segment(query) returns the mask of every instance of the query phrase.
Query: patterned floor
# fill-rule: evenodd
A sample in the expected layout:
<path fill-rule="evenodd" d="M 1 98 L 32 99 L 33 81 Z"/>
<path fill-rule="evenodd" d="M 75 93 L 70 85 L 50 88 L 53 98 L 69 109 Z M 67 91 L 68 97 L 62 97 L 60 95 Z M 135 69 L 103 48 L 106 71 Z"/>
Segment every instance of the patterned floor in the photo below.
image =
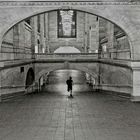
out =
<path fill-rule="evenodd" d="M 108 94 L 98 93 L 90 90 L 86 84 L 75 84 L 73 93 L 74 97 L 70 98 L 66 90 L 66 85 L 62 83 L 57 83 L 55 79 L 54 82 L 50 82 L 50 85 L 47 85 L 45 91 L 41 93 L 28 95 L 24 97 L 9 101 L 0 104 L 0 140 L 140 140 L 140 103 L 133 103 L 126 99 L 115 96 L 112 96 Z"/>

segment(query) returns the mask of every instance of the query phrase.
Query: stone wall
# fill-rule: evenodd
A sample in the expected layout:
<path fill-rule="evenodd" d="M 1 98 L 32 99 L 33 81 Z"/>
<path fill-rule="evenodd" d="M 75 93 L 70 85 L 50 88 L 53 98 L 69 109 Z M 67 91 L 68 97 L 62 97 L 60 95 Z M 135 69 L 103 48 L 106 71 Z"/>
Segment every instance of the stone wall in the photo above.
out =
<path fill-rule="evenodd" d="M 76 23 L 77 33 L 77 37 L 75 38 L 58 38 L 57 31 L 58 31 L 57 26 L 57 11 L 52 11 L 54 12 L 49 12 L 48 16 L 49 24 L 49 41 L 50 51 L 51 53 L 55 51 L 55 49 L 56 49 L 62 46 L 70 46 L 74 47 L 73 46 L 77 48 L 82 52 L 84 52 L 84 30 L 85 14 L 82 12 L 77 12 L 77 20 L 76 18 L 77 24 Z"/>
<path fill-rule="evenodd" d="M 99 36 L 99 27 L 97 19 L 97 16 L 96 16 L 82 12 L 76 11 L 77 18 L 76 19 L 76 38 L 58 38 L 57 31 L 58 31 L 57 24 L 57 11 L 52 11 L 54 12 L 49 12 L 48 16 L 49 26 L 48 31 L 49 29 L 49 41 L 50 51 L 52 54 L 55 50 L 56 49 L 62 46 L 69 46 L 73 47 L 73 46 L 80 50 L 82 52 L 89 52 L 87 51 L 95 52 L 95 50 L 98 50 Z"/>
<path fill-rule="evenodd" d="M 105 54 L 101 57 L 105 58 L 109 58 L 122 59 L 131 59 L 131 50 L 129 42 L 128 38 L 129 39 L 125 32 L 119 27 L 116 25 L 102 18 L 100 18 L 99 24 L 100 30 L 99 32 L 100 44 L 101 49 L 100 47 L 101 51 L 102 49 L 102 54 Z"/>
<path fill-rule="evenodd" d="M 125 66 L 125 67 L 120 65 L 119 67 L 117 64 L 113 63 L 110 64 L 106 63 L 100 63 L 100 69 L 99 73 L 100 77 L 100 89 L 110 91 L 114 91 L 120 93 L 118 92 L 122 93 L 131 94 L 132 92 L 132 84 L 133 86 L 132 74 L 133 74 L 131 69 L 130 68 Z"/>
<path fill-rule="evenodd" d="M 111 52 L 113 57 L 113 58 L 117 58 L 122 59 L 129 58 L 130 60 L 130 47 L 127 36 L 120 37 L 116 39 L 113 32 L 117 30 L 123 32 L 120 28 L 108 21 L 97 16 L 88 13 L 77 11 L 76 12 L 76 38 L 58 38 L 57 16 L 57 11 L 52 11 L 50 12 L 41 14 L 34 16 L 28 19 L 32 20 L 31 24 L 29 25 L 25 22 L 24 21 L 14 26 L 11 30 L 13 30 L 14 36 L 13 36 L 10 30 L 8 33 L 9 35 L 5 34 L 7 35 L 3 38 L 11 45 L 13 45 L 14 50 L 13 50 L 16 54 L 10 54 L 14 59 L 31 58 L 33 57 L 30 55 L 23 56 L 25 55 L 23 54 L 18 55 L 17 52 L 29 54 L 34 52 L 34 48 L 37 47 L 38 53 L 42 53 L 46 52 L 48 53 L 52 53 L 57 49 L 60 47 L 66 46 L 73 47 L 73 46 L 80 50 L 82 52 L 98 52 L 99 42 L 99 37 L 102 36 L 103 32 L 98 31 L 100 28 L 104 28 L 104 35 L 103 37 L 108 41 L 104 41 L 100 40 L 100 45 L 105 46 L 107 47 L 107 54 L 105 55 L 109 56 Z M 4 51 L 3 47 L 6 41 L 3 41 L 2 48 Z M 12 35 L 13 37 L 13 44 L 8 40 L 12 40 Z M 38 32 L 38 24 L 39 24 L 40 28 L 40 31 Z M 38 19 L 39 19 L 39 23 L 38 23 Z"/>
<path fill-rule="evenodd" d="M 1 77 L 1 91 L 2 95 L 7 94 L 17 93 L 21 92 L 25 93 L 25 86 L 27 74 L 29 68 L 33 68 L 35 75 L 35 81 L 38 86 L 40 77 L 49 72 L 52 71 L 64 69 L 80 70 L 89 74 L 95 79 L 96 89 L 98 89 L 110 92 L 124 93 L 127 95 L 131 95 L 132 91 L 132 87 L 133 83 L 132 76 L 133 73 L 129 66 L 129 64 L 120 64 L 120 62 L 115 62 L 117 63 L 105 61 L 100 61 L 100 63 L 97 62 L 99 61 L 91 62 L 58 62 L 36 61 L 35 63 L 23 64 L 19 64 L 19 66 L 15 66 L 11 65 L 12 67 L 1 69 L 0 73 Z M 21 71 L 21 67 L 24 67 L 24 71 Z"/>
<path fill-rule="evenodd" d="M 91 14 L 85 13 L 85 42 L 86 52 L 94 52 L 92 53 L 98 52 L 99 42 L 99 23 L 98 16 L 93 15 Z"/>
<path fill-rule="evenodd" d="M 85 62 L 50 62 L 52 63 L 48 62 L 44 63 L 43 60 L 41 63 L 39 60 L 38 64 L 36 61 L 35 69 L 36 81 L 38 81 L 41 76 L 48 72 L 54 71 L 57 70 L 66 69 L 77 70 L 82 71 L 88 73 L 94 77 L 98 82 L 97 77 L 98 79 L 98 63 L 96 62 L 91 63 Z"/>
<path fill-rule="evenodd" d="M 33 68 L 34 70 L 34 68 L 33 64 L 26 64 L 24 65 L 12 67 L 6 69 L 0 70 L 1 80 L 1 95 L 10 94 L 17 93 L 21 93 L 22 91 L 23 95 L 25 93 L 26 79 L 27 73 L 29 69 L 29 68 Z"/>
<path fill-rule="evenodd" d="M 5 36 L 3 40 L 2 46 L 1 47 L 1 51 L 5 53 L 3 53 L 1 54 L 2 56 L 1 60 L 12 59 L 14 59 L 14 55 L 11 53 L 15 50 L 13 50 L 13 44 L 14 46 L 13 41 L 13 29 L 12 29 L 8 31 Z M 8 55 L 4 54 L 7 52 L 9 52 Z"/>
<path fill-rule="evenodd" d="M 44 22 L 44 14 L 43 14 L 41 15 L 40 16 L 40 23 L 41 21 L 40 29 L 40 33 L 37 32 L 37 17 L 35 16 L 30 19 L 31 20 L 31 24 L 29 24 L 25 21 L 23 21 L 13 26 L 7 33 L 4 37 L 2 44 L 2 51 L 1 55 L 3 56 L 1 60 L 3 65 L 1 69 L 0 70 L 0 77 L 1 90 L 0 94 L 4 95 L 16 93 L 25 93 L 26 91 L 25 86 L 27 73 L 29 68 L 31 67 L 35 71 L 33 64 L 29 62 L 32 58 L 32 54 L 34 50 L 35 45 L 40 45 L 39 52 L 42 53 L 44 47 L 44 53 L 45 51 L 45 43 Z M 38 39 L 40 42 L 40 44 L 37 44 Z"/>
<path fill-rule="evenodd" d="M 31 57 L 31 34 L 32 30 L 30 26 L 28 25 L 24 22 L 24 21 L 12 27 L 7 33 L 4 37 L 2 44 L 2 50 L 3 60 L 7 60 L 22 59 L 28 59 L 26 58 L 30 59 Z"/>
<path fill-rule="evenodd" d="M 26 2 L 5 2 L 7 3 L 1 2 L 1 6 L 0 10 L 1 15 L 0 26 L 0 42 L 2 42 L 3 36 L 6 31 L 15 24 L 24 19 L 33 15 L 45 12 L 59 9 L 66 6 L 68 8 L 70 8 L 82 11 L 87 12 L 103 17 L 108 20 L 111 21 L 123 29 L 128 36 L 131 43 L 132 59 L 137 60 L 138 60 L 140 56 L 138 52 L 140 51 L 139 46 L 140 42 L 139 40 L 140 36 L 139 29 L 140 31 L 139 24 L 139 18 L 140 14 L 139 13 L 139 9 L 140 3 L 138 2 L 103 2 L 90 2 L 90 3 L 85 1 L 81 2 L 73 2 L 67 1 L 67 3 L 63 2 L 46 2 L 48 1 L 41 2 L 39 1 L 35 2 L 31 1 L 33 2 L 27 0 Z M 29 5 L 33 5 L 31 9 Z M 17 16 L 16 12 L 17 13 L 19 14 Z"/>
<path fill-rule="evenodd" d="M 139 12 L 138 14 L 133 8 L 130 13 L 132 12 L 132 16 L 133 14 L 135 15 L 131 17 L 126 11 L 130 11 L 128 5 L 125 5 L 125 7 L 120 5 L 118 9 L 118 5 L 109 5 L 110 6 L 108 9 L 108 5 L 99 5 L 93 5 L 89 8 L 85 6 L 79 7 L 75 7 L 79 10 L 84 10 L 91 13 L 103 16 L 110 20 L 111 20 L 125 29 L 128 34 L 130 39 L 131 39 L 135 54 L 138 50 L 139 53 L 139 40 L 136 38 L 139 37 L 139 32 L 136 32 L 135 26 L 131 26 L 135 24 L 136 22 L 139 26 L 139 21 L 136 20 L 139 18 L 135 18 L 135 16 L 139 16 Z M 38 12 L 39 13 L 43 11 L 49 10 L 49 8 L 43 7 L 33 7 L 32 9 L 25 6 L 23 9 L 20 7 L 16 7 L 16 11 L 13 7 L 11 8 L 10 6 L 6 8 L 0 8 L 1 13 L 6 13 L 0 16 L 2 16 L 0 23 L 0 34 L 0 41 L 1 39 L 3 34 L 9 27 L 13 25 L 13 23 L 17 23 L 20 20 L 34 14 Z M 125 71 L 120 67 L 112 66 L 103 64 L 102 68 L 101 70 L 103 74 L 102 77 L 103 78 L 102 89 L 117 90 L 121 92 L 126 92 L 128 91 L 122 89 L 118 90 L 121 87 L 117 88 L 116 87 L 117 83 L 119 85 L 118 81 L 124 76 L 124 79 L 127 79 L 125 75 L 128 73 L 128 77 L 131 77 L 132 72 L 127 71 L 127 69 L 123 74 L 119 71 Z M 21 42 L 22 49 L 19 49 L 20 47 L 16 40 L 13 40 L 13 42 L 10 39 L 12 35 L 12 33 L 10 33 L 6 38 L 10 40 L 9 42 L 11 42 L 10 46 L 12 46 L 12 43 L 14 44 L 17 43 L 12 50 L 16 51 L 16 54 L 1 55 L 1 60 L 4 59 L 10 59 L 17 58 L 15 59 L 21 58 L 19 59 L 23 58 L 19 53 L 19 50 L 21 51 L 25 47 L 25 41 Z M 48 25 L 50 26 L 54 25 L 53 26 L 48 28 L 51 29 L 49 36 L 50 41 L 49 44 L 50 45 L 52 45 L 52 47 L 50 46 L 50 50 L 54 46 L 54 49 L 57 44 L 61 45 L 65 45 L 62 43 L 67 43 L 63 41 L 65 40 L 59 40 L 55 42 L 56 36 L 56 31 L 54 35 L 54 29 L 56 30 L 57 27 L 55 22 L 52 20 L 48 20 L 51 22 L 53 21 L 54 22 Z M 79 39 L 73 40 L 72 39 L 67 41 L 68 45 L 72 45 L 68 43 L 76 44 L 80 43 L 79 47 L 83 46 L 84 39 L 83 38 L 84 34 L 82 30 L 81 31 L 80 29 L 81 33 L 79 33 Z M 22 80 L 22 74 L 20 75 L 18 71 L 14 69 L 10 69 L 15 71 L 11 72 L 11 77 L 7 78 L 8 79 L 9 79 L 7 82 L 12 81 L 11 79 L 15 79 L 15 85 L 19 79 L 15 77 L 16 73 Z M 21 39 L 26 38 L 24 39 L 29 43 L 26 43 L 27 48 L 27 52 L 30 51 L 30 40 L 24 36 L 19 37 L 15 36 L 14 35 L 15 38 L 23 40 Z M 81 23 L 81 25 L 77 28 L 81 29 L 84 25 L 83 20 L 84 14 L 83 16 L 81 15 L 85 13 L 79 13 L 77 17 L 78 18 L 79 16 L 79 23 Z M 20 28 L 19 33 L 23 33 L 25 29 L 21 29 L 21 25 L 23 28 L 23 23 L 20 23 L 17 28 L 12 31 L 13 32 L 17 31 L 15 30 L 19 28 Z M 2 80 L 3 78 L 6 86 L 6 77 L 2 77 L 7 75 L 1 73 L 0 76 Z M 55 11 L 53 14 L 47 18 L 54 18 L 56 15 Z M 125 88 L 127 85 L 127 88 L 130 84 L 123 80 Z M 30 30 L 26 31 L 26 35 L 30 38 Z M 25 54 L 24 58 L 31 58 L 31 55 L 30 55 Z M 52 67 L 49 66 L 52 64 L 46 64 L 50 71 Z M 140 55 L 136 55 L 133 59 L 138 59 Z M 42 35 L 37 35 L 38 39 L 42 40 L 41 36 Z M 58 64 L 58 67 L 62 69 L 61 64 Z M 52 6 L 51 10 L 53 10 L 57 8 Z M 109 80 L 110 76 L 110 72 L 113 78 Z M 139 7 L 135 6 L 133 7 L 135 8 L 139 10 Z M 4 44 L 2 45 L 2 49 L 4 52 Z M 113 81 L 118 74 L 117 80 Z M 18 13 L 17 12 L 19 13 L 16 17 L 14 13 Z M 117 71 L 117 75 L 116 75 L 114 71 L 116 71 Z M 3 85 L 3 83 L 1 79 L 1 85 Z M 7 69 L 6 71 L 2 73 L 6 73 Z M 36 72 L 37 76 L 39 75 Z M 41 46 L 43 44 L 42 41 Z M 110 83 L 110 87 L 108 86 Z M 27 8 L 28 12 L 26 10 Z M 5 49 L 6 50 L 10 49 L 8 48 L 9 49 Z M 91 65 L 93 65 L 92 62 Z M 112 65 L 114 65 L 113 62 Z M 129 16 L 126 15 L 128 14 Z M 131 22 L 132 19 L 132 24 Z M 114 70 L 113 72 L 112 69 Z"/>
<path fill-rule="evenodd" d="M 21 41 L 21 46 L 23 45 L 25 46 L 21 47 L 23 50 L 24 47 L 26 53 L 31 53 L 32 50 L 31 49 L 32 46 L 31 41 L 32 31 L 32 27 L 25 22 L 24 24 L 26 24 L 22 26 L 24 27 L 25 26 L 24 30 L 23 28 L 24 34 L 23 39 L 22 37 L 20 43 Z"/>
<path fill-rule="evenodd" d="M 129 64 L 125 65 L 121 64 L 118 62 L 117 63 L 105 61 L 101 61 L 100 63 L 96 62 L 84 62 L 86 63 L 81 62 L 75 63 L 77 62 L 62 63 L 64 62 L 46 63 L 42 62 L 36 63 L 35 67 L 36 71 L 35 76 L 36 74 L 36 81 L 38 81 L 40 77 L 44 75 L 44 74 L 52 71 L 64 69 L 79 70 L 85 72 L 89 74 L 95 79 L 96 89 L 98 89 L 110 92 L 123 93 L 130 96 L 132 92 L 132 87 L 133 83 L 132 76 L 133 73 L 131 69 L 128 65 Z"/>

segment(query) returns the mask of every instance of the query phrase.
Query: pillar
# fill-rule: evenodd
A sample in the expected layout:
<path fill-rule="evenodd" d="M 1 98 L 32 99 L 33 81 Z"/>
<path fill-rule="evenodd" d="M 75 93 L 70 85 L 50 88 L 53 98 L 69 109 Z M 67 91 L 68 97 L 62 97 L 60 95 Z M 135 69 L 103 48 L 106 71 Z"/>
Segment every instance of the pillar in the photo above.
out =
<path fill-rule="evenodd" d="M 14 55 L 14 59 L 18 59 L 17 56 L 18 51 L 17 53 L 19 46 L 19 24 L 16 24 L 13 28 L 13 49 Z"/>
<path fill-rule="evenodd" d="M 85 42 L 85 46 L 88 46 L 84 48 L 86 49 L 84 50 L 87 50 L 88 47 L 88 52 L 92 52 L 93 53 L 98 52 L 99 42 L 99 22 L 98 17 L 93 15 L 87 14 L 85 16 L 85 33 L 86 37 Z"/>
<path fill-rule="evenodd" d="M 131 100 L 135 102 L 140 102 L 140 62 L 131 62 L 132 69 L 133 71 L 133 76 L 132 74 L 133 78 L 133 83 L 132 96 Z"/>
<path fill-rule="evenodd" d="M 50 53 L 49 40 L 49 13 L 45 13 L 45 27 L 46 41 L 46 53 Z"/>
<path fill-rule="evenodd" d="M 30 41 L 26 43 L 25 44 L 26 38 L 25 40 L 26 32 L 26 26 L 24 21 L 20 22 L 22 23 L 18 23 L 19 25 L 19 48 L 17 53 L 20 52 L 23 54 L 18 54 L 18 58 L 21 59 L 25 59 L 27 57 L 29 56 L 26 56 L 26 52 L 24 51 L 26 51 L 25 47 L 31 47 L 31 41 Z"/>
<path fill-rule="evenodd" d="M 93 17 L 91 22 L 92 22 L 91 26 L 89 28 L 89 40 L 90 42 L 89 43 L 90 51 L 94 53 L 98 52 L 99 42 L 99 24 L 98 17 L 95 16 Z"/>
<path fill-rule="evenodd" d="M 107 22 L 107 32 L 106 36 L 107 36 L 108 41 L 107 45 L 108 43 L 107 49 L 109 53 L 109 57 L 113 58 L 114 56 L 113 57 L 114 54 L 110 52 L 114 52 L 114 24 L 110 23 L 112 22 Z"/>
<path fill-rule="evenodd" d="M 0 71 L 0 103 L 1 101 L 2 89 L 2 80 L 1 82 L 2 76 L 2 71 Z"/>
<path fill-rule="evenodd" d="M 32 29 L 31 42 L 32 53 L 32 57 L 34 60 L 35 47 L 37 47 L 38 46 L 37 41 L 37 16 L 35 16 L 31 18 L 31 25 Z"/>
<path fill-rule="evenodd" d="M 44 23 L 44 19 L 43 21 L 44 17 L 43 19 L 43 14 L 39 15 L 40 17 L 40 44 L 39 53 L 43 53 L 43 45 L 44 31 L 44 25 L 43 27 Z"/>
<path fill-rule="evenodd" d="M 85 25 L 84 38 L 84 52 L 87 53 L 88 51 L 88 22 L 87 24 L 88 20 L 88 15 L 89 14 L 85 13 Z"/>

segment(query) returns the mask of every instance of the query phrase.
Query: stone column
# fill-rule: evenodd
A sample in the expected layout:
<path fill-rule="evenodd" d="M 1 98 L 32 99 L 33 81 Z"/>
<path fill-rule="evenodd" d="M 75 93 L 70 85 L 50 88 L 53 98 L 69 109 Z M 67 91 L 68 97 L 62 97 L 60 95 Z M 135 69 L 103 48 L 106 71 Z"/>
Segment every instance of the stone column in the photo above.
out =
<path fill-rule="evenodd" d="M 84 52 L 87 53 L 88 51 L 88 21 L 87 17 L 88 19 L 88 15 L 89 14 L 85 13 L 85 25 L 84 38 Z"/>
<path fill-rule="evenodd" d="M 108 44 L 107 49 L 109 53 L 109 57 L 113 58 L 111 57 L 113 57 L 113 53 L 110 52 L 114 52 L 114 24 L 110 23 L 112 22 L 107 22 L 107 35 L 106 35 L 108 40 Z"/>
<path fill-rule="evenodd" d="M 32 53 L 32 57 L 34 60 L 35 47 L 38 46 L 37 41 L 37 16 L 35 16 L 31 18 L 31 25 L 32 29 L 31 42 Z"/>
<path fill-rule="evenodd" d="M 39 53 L 43 53 L 43 49 L 45 49 L 44 46 L 45 48 L 44 43 L 44 14 L 41 14 L 40 17 L 40 44 Z"/>
<path fill-rule="evenodd" d="M 46 53 L 50 53 L 49 40 L 49 13 L 45 13 L 45 20 L 46 34 Z"/>
<path fill-rule="evenodd" d="M 89 37 L 89 52 L 96 53 L 94 52 L 98 52 L 99 42 L 99 21 L 97 16 L 92 15 L 88 15 L 88 23 Z"/>
<path fill-rule="evenodd" d="M 25 47 L 27 47 L 25 44 L 26 39 L 25 41 L 26 31 L 25 33 L 26 27 L 24 26 L 26 26 L 24 21 L 20 23 L 19 24 L 19 49 L 21 50 L 18 50 L 17 54 L 19 51 L 23 53 L 22 54 L 18 54 L 18 58 L 20 59 L 24 59 L 26 56 L 25 57 L 26 53 L 25 55 L 26 51 L 25 53 Z M 28 45 L 31 46 L 31 43 L 28 42 Z"/>
<path fill-rule="evenodd" d="M 14 55 L 14 59 L 17 59 L 17 52 L 18 54 L 17 50 L 19 47 L 19 24 L 16 24 L 13 28 L 13 47 Z"/>
<path fill-rule="evenodd" d="M 140 62 L 131 62 L 132 69 L 133 71 L 133 76 L 132 74 L 133 78 L 133 85 L 132 96 L 131 100 L 135 102 L 139 101 L 140 103 Z"/>
<path fill-rule="evenodd" d="M 140 34 L 139 36 L 135 36 L 138 34 L 134 35 L 135 39 L 132 41 L 129 42 L 131 43 L 130 46 L 132 46 L 131 49 L 131 53 L 132 59 L 136 60 L 140 60 Z M 138 32 L 140 32 L 139 30 Z M 138 40 L 138 38 L 139 38 L 139 39 Z"/>
<path fill-rule="evenodd" d="M 2 76 L 2 71 L 0 71 L 0 103 L 1 101 L 2 89 L 1 90 L 2 84 L 2 80 L 1 82 Z"/>
<path fill-rule="evenodd" d="M 45 47 L 46 53 L 49 53 L 49 48 L 48 37 L 49 35 L 48 30 L 49 32 L 48 26 L 49 22 L 48 24 L 48 14 L 50 13 L 45 13 L 44 16 L 44 21 L 45 19 L 44 23 L 45 25 L 44 26 L 45 40 Z"/>
<path fill-rule="evenodd" d="M 95 20 L 95 24 L 90 27 L 90 51 L 94 53 L 97 52 L 98 52 L 99 42 L 99 27 L 97 23 L 96 22 Z"/>

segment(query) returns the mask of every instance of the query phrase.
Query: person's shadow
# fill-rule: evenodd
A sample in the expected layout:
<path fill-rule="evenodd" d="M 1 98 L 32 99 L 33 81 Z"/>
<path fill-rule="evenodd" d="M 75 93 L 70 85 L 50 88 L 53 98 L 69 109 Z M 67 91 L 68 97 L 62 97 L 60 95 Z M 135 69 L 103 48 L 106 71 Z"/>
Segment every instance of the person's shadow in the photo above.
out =
<path fill-rule="evenodd" d="M 71 95 L 68 96 L 69 99 L 73 99 L 74 97 Z"/>

